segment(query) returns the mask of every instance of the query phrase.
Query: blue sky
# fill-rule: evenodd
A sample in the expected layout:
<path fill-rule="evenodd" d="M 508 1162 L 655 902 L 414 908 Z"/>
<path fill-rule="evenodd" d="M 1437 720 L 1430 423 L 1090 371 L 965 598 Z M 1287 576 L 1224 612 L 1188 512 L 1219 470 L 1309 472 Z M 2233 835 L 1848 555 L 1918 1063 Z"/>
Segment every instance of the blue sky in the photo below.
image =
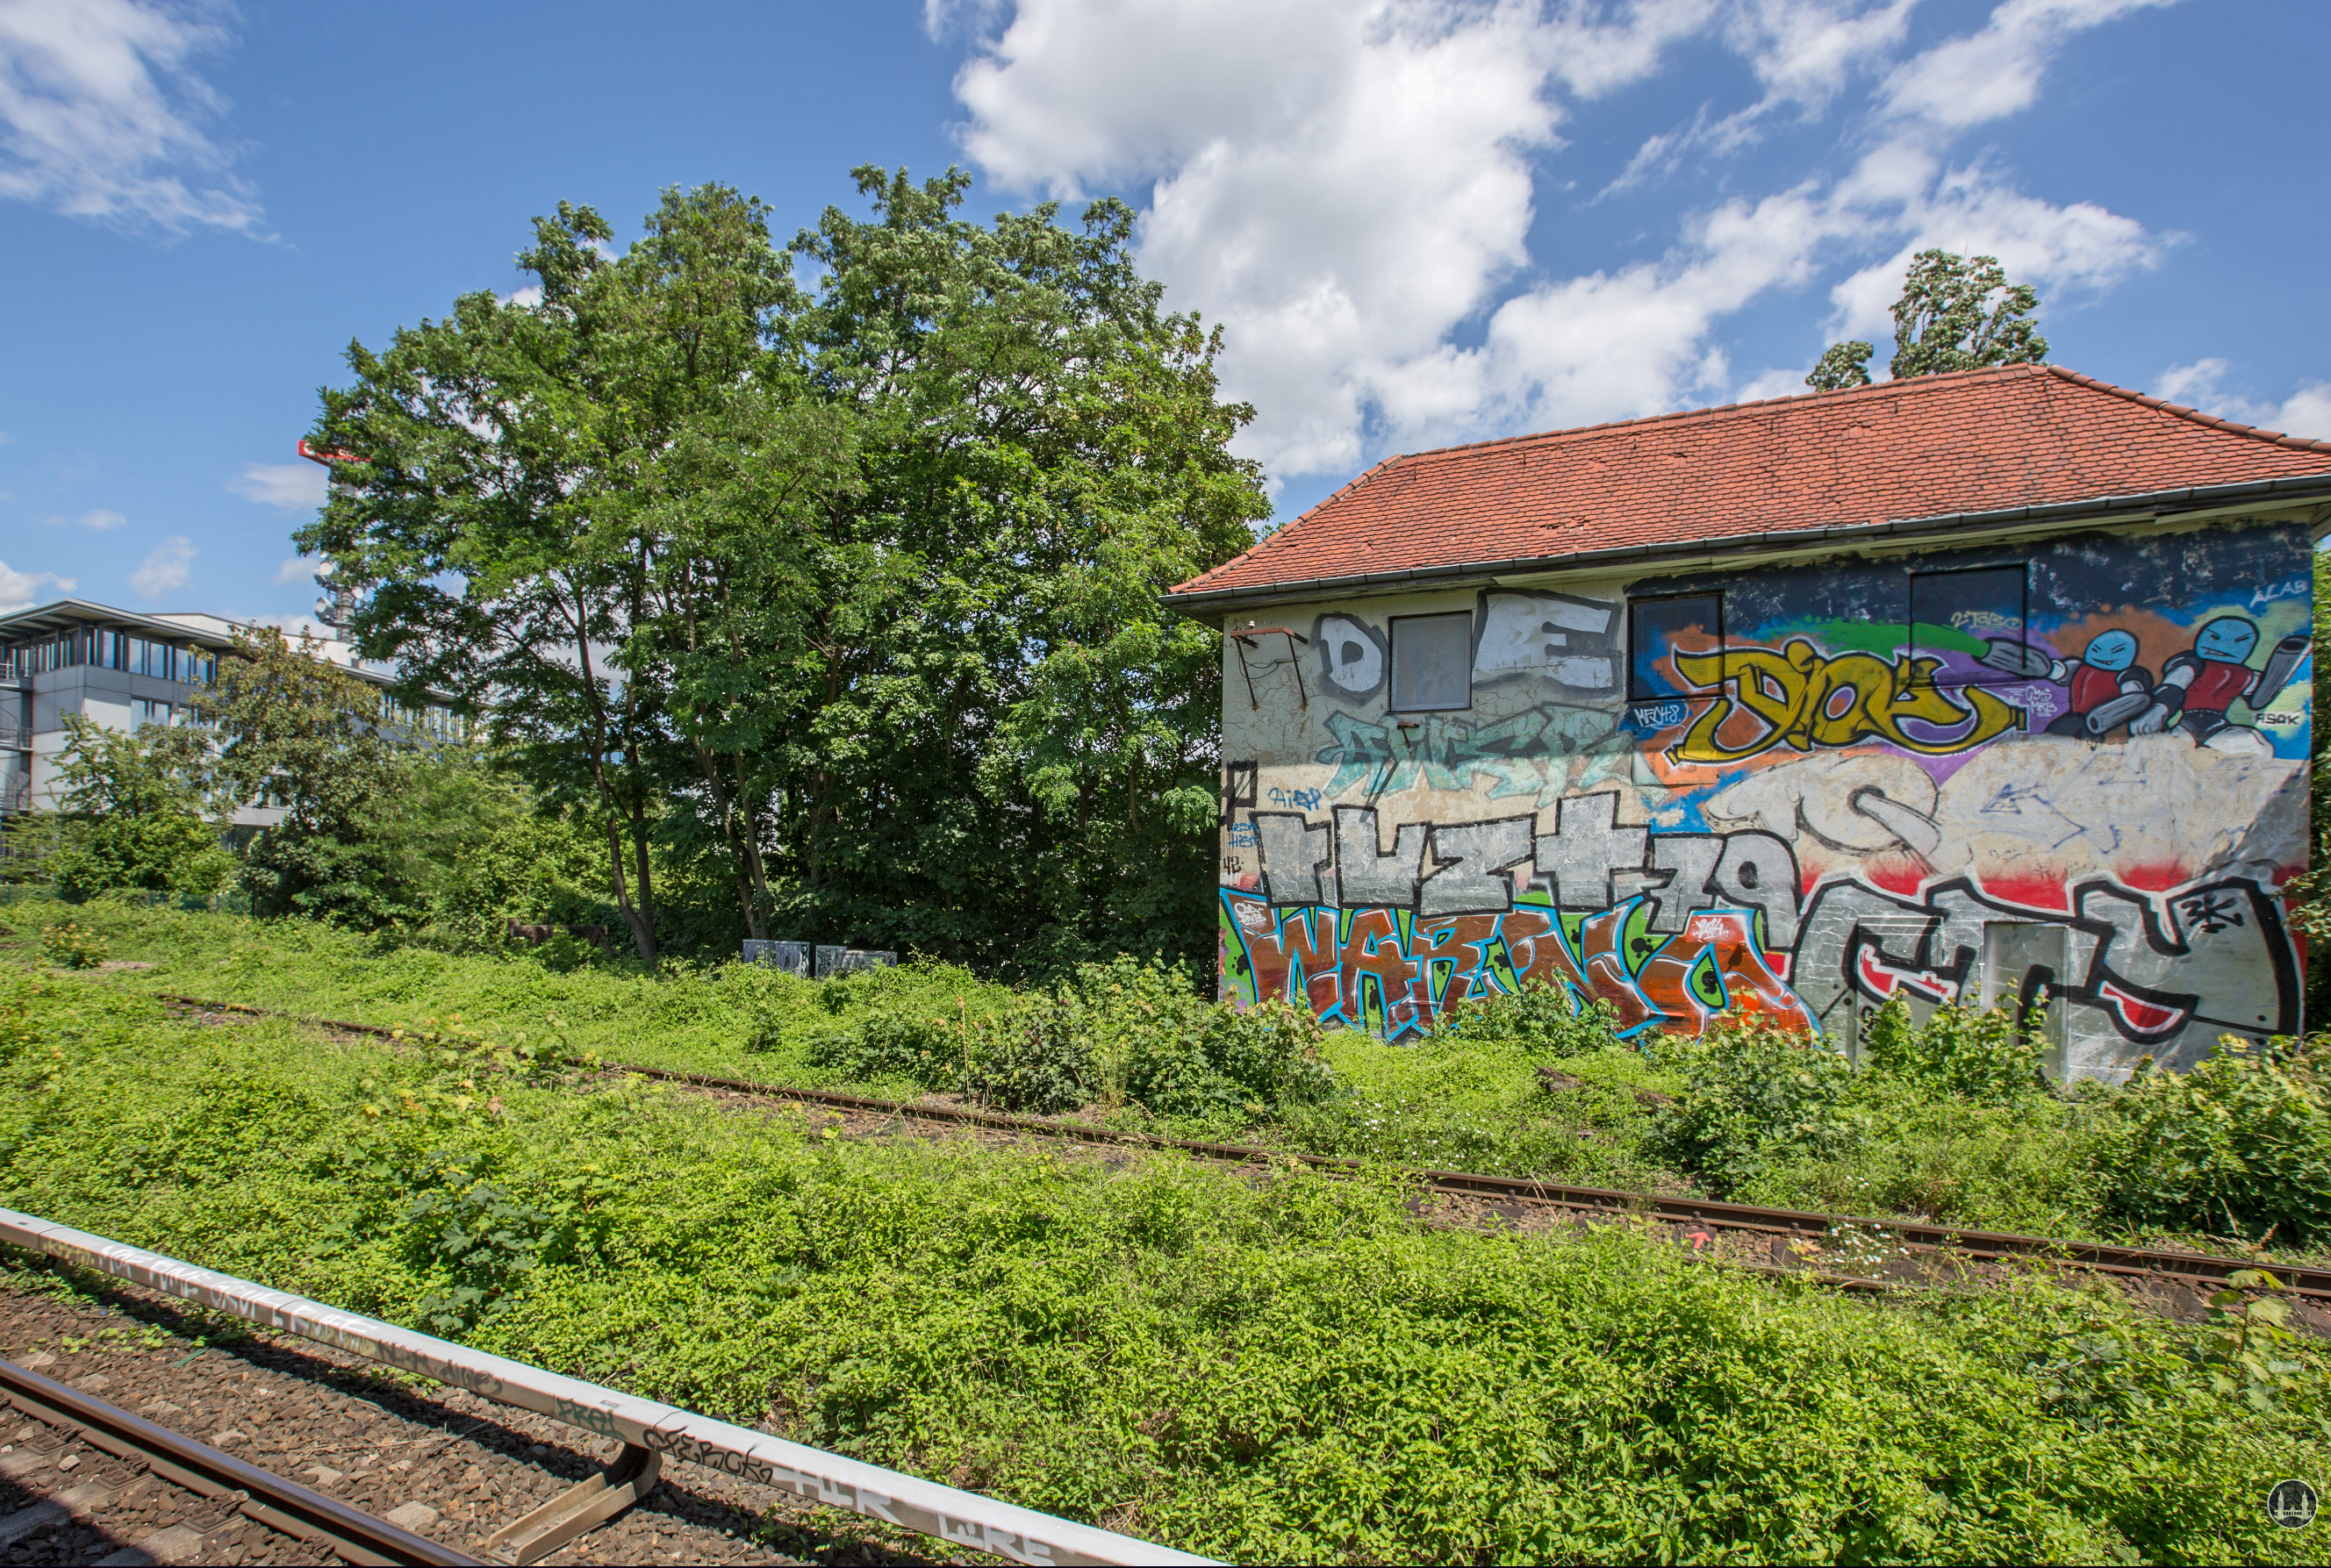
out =
<path fill-rule="evenodd" d="M 166 0 L 0 0 L 0 610 L 59 596 L 293 622 L 316 593 L 287 540 L 319 491 L 291 451 L 351 337 L 373 343 L 480 287 L 511 292 L 528 219 L 565 199 L 595 204 L 628 234 L 664 185 L 722 180 L 766 198 L 785 233 L 851 195 L 852 164 L 972 168 L 978 211 L 1116 193 L 1144 211 L 1143 260 L 1176 302 L 1225 326 L 1227 384 L 1261 411 L 1243 449 L 1264 463 L 1285 517 L 1389 451 L 1792 392 L 1827 340 L 1883 335 L 1904 259 L 1924 244 L 1996 253 L 2040 290 L 2055 361 L 2249 422 L 2331 438 L 2331 333 L 2317 301 L 2330 223 L 2314 106 L 2331 7 L 2301 0 L 1646 0 L 1627 4 L 1355 0 L 1044 0 L 854 4 L 179 4 Z"/>

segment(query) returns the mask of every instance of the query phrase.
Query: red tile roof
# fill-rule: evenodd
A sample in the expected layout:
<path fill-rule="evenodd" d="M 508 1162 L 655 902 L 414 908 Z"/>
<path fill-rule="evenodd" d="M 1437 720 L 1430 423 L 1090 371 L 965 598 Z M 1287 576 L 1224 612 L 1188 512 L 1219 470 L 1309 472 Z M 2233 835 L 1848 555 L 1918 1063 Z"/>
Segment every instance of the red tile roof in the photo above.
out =
<path fill-rule="evenodd" d="M 1173 596 L 1249 593 L 1427 569 L 1546 561 L 1588 553 L 2043 507 L 2331 473 L 2331 444 L 2238 425 L 2055 366 L 2022 366 L 1908 380 L 1452 447 L 1385 460 L 1241 556 L 1173 589 Z"/>

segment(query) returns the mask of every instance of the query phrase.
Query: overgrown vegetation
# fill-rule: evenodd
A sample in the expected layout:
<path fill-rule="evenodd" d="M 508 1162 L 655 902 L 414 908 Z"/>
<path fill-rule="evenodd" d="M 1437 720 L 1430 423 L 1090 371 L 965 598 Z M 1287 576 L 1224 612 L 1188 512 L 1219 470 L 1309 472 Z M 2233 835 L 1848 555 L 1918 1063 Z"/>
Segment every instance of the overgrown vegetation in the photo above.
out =
<path fill-rule="evenodd" d="M 467 1030 L 646 1065 L 905 1098 L 934 1091 L 1035 1114 L 1074 1113 L 1174 1135 L 1257 1142 L 1379 1164 L 1537 1176 L 1575 1184 L 1679 1192 L 1825 1212 L 2096 1239 L 2178 1237 L 2307 1255 L 2331 1247 L 2331 1126 L 2313 1059 L 2288 1041 L 2265 1051 L 2229 1047 L 2188 1075 L 2147 1071 L 2125 1088 L 2048 1083 L 2038 1047 L 2008 1013 L 1942 1009 L 1920 1026 L 1898 1005 L 1869 1017 L 1861 1067 L 1788 1034 L 1744 1028 L 1620 1041 L 1599 1009 L 1577 1014 L 1551 989 L 1461 1007 L 1429 1036 L 1399 1044 L 1318 1028 L 1308 1013 L 1281 1006 L 1240 1012 L 1201 998 L 1187 974 L 1127 960 L 1085 967 L 1052 988 L 1012 988 L 929 959 L 816 984 L 755 965 L 643 967 L 566 937 L 517 955 L 453 954 L 304 923 L 150 908 L 137 900 L 74 908 L 90 950 L 161 965 L 143 984 L 439 1034 Z"/>
<path fill-rule="evenodd" d="M 503 1030 L 465 1023 L 421 1053 L 319 1043 L 283 1022 L 175 1023 L 113 982 L 17 973 L 0 986 L 0 1202 L 393 1319 L 446 1328 L 490 1349 L 1051 1510 L 1235 1560 L 2289 1560 L 2308 1554 L 2258 1506 L 2274 1478 L 2323 1468 L 2322 1354 L 2279 1326 L 2270 1297 L 2230 1295 L 2212 1324 L 2183 1326 L 2041 1278 L 1881 1306 L 1721 1269 L 1618 1228 L 1519 1237 L 1420 1226 L 1399 1181 L 1233 1171 L 1179 1160 L 824 1137 L 813 1115 L 708 1115 L 702 1098 L 642 1082 L 558 1083 Z"/>

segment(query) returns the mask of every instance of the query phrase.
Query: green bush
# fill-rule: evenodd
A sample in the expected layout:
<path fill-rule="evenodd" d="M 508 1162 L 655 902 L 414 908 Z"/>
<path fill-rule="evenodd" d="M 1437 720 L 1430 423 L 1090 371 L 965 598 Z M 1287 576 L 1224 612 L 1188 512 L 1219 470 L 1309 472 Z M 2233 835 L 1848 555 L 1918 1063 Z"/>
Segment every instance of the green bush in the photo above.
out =
<path fill-rule="evenodd" d="M 1105 965 L 1084 965 L 1057 995 L 1048 1028 L 1061 1036 L 1056 1050 L 1063 1062 L 1079 1062 L 1090 1095 L 1107 1108 L 1130 1104 L 1159 1117 L 1238 1126 L 1320 1095 L 1331 1078 L 1317 1054 L 1324 1032 L 1310 1013 L 1276 1002 L 1244 1010 L 1199 996 L 1187 972 L 1121 957 Z"/>
<path fill-rule="evenodd" d="M 70 919 L 60 924 L 43 926 L 42 944 L 44 954 L 51 963 L 62 967 L 75 969 L 94 968 L 105 960 L 107 950 L 103 940 L 98 934 L 76 921 Z"/>
<path fill-rule="evenodd" d="M 2288 1041 L 2263 1051 L 2228 1035 L 2208 1059 L 2185 1074 L 2152 1070 L 2135 1077 L 2119 1098 L 2120 1135 L 2112 1159 L 2117 1176 L 2109 1199 L 2116 1212 L 2138 1223 L 2260 1239 L 2271 1233 L 2287 1244 L 2310 1245 L 2331 1238 L 2331 1122 L 2312 1061 Z"/>
<path fill-rule="evenodd" d="M 1686 1091 L 1662 1118 L 1657 1144 L 1664 1156 L 1707 1180 L 1718 1196 L 1728 1196 L 1773 1166 L 1834 1155 L 1859 1145 L 1867 1121 L 1853 1112 L 1857 1074 L 1845 1058 L 1806 1035 L 1754 1023 L 1721 1025 L 1698 1040 L 1669 1039 L 1654 1046 L 1660 1059 L 1681 1068 Z"/>
<path fill-rule="evenodd" d="M 2039 1033 L 2009 1004 L 1984 1010 L 1954 1005 L 1938 1008 L 1924 1026 L 1914 1025 L 1908 1004 L 1898 994 L 1866 1015 L 1862 1055 L 1866 1069 L 1915 1088 L 1921 1095 L 1989 1105 L 2010 1105 L 2046 1092 Z M 2045 1004 L 2044 995 L 2031 1011 L 2037 1013 Z"/>
<path fill-rule="evenodd" d="M 1531 980 L 1514 996 L 1494 993 L 1470 997 L 1436 1022 L 1434 1033 L 1460 1036 L 1479 1045 L 1508 1045 L 1534 1060 L 1552 1061 L 1594 1053 L 1619 1044 L 1615 1010 L 1599 999 L 1581 1007 L 1575 1005 L 1566 989 Z"/>

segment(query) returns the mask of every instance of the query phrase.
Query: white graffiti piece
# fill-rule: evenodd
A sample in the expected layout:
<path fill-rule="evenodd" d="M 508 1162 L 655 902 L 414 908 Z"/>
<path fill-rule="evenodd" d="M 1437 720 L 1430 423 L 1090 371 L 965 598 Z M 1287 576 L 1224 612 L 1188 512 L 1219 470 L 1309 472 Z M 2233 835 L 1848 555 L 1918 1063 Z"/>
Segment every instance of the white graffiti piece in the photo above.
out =
<path fill-rule="evenodd" d="M 1617 822 L 1618 794 L 1608 794 L 1565 798 L 1556 809 L 1554 832 L 1535 834 L 1529 814 L 1467 822 L 1401 822 L 1385 851 L 1377 811 L 1368 807 L 1336 806 L 1331 825 L 1308 823 L 1300 813 L 1257 812 L 1252 816 L 1265 905 L 1275 908 L 1317 905 L 1408 909 L 1422 918 L 1503 912 L 1513 908 L 1517 883 L 1546 887 L 1558 910 L 1601 913 L 1639 897 L 1644 901 L 1650 930 L 1667 936 L 1685 932 L 1691 916 L 1717 907 L 1762 912 L 1765 942 L 1782 950 L 1795 941 L 1799 925 L 1799 867 L 1787 841 L 1765 831 L 1659 833 Z"/>
<path fill-rule="evenodd" d="M 1321 617 L 1315 627 L 1314 641 L 1320 650 L 1323 660 L 1322 675 L 1333 693 L 1356 699 L 1372 697 L 1384 684 L 1387 665 L 1382 635 L 1356 617 L 1333 614 Z"/>
<path fill-rule="evenodd" d="M 1845 755 L 1817 754 L 1765 770 L 1724 790 L 1706 803 L 1703 812 L 1710 825 L 1720 829 L 1754 823 L 1790 840 L 1808 831 L 1834 849 L 1867 853 L 1902 845 L 1929 856 L 1939 848 L 1942 837 L 1935 821 L 1938 792 L 1931 778 L 1911 758 L 1885 755 Z"/>
<path fill-rule="evenodd" d="M 2163 895 L 2146 894 L 2099 878 L 2070 889 L 2072 916 L 1990 898 L 1966 878 L 1935 884 L 1916 898 L 1889 894 L 1858 881 L 1832 882 L 1817 890 L 1805 910 L 1789 981 L 1824 1031 L 1841 1030 L 1851 1009 L 1901 995 L 1917 1004 L 1974 999 L 1978 993 L 1985 925 L 1997 921 L 2062 926 L 2070 934 L 2069 974 L 1992 978 L 1994 992 L 2018 994 L 2041 984 L 2068 1010 L 2070 1072 L 2108 1078 L 2125 1076 L 2136 1047 L 2179 1069 L 2202 1060 L 2222 1032 L 2257 1037 L 2294 1031 L 2298 1024 L 2298 968 L 2274 897 L 2247 878 L 2193 881 Z"/>
<path fill-rule="evenodd" d="M 1482 628 L 1474 662 L 1474 679 L 1480 682 L 1515 675 L 1537 675 L 1580 695 L 1608 695 L 1615 692 L 1618 650 L 1616 635 L 1617 604 L 1557 594 L 1493 592 L 1483 594 Z"/>

